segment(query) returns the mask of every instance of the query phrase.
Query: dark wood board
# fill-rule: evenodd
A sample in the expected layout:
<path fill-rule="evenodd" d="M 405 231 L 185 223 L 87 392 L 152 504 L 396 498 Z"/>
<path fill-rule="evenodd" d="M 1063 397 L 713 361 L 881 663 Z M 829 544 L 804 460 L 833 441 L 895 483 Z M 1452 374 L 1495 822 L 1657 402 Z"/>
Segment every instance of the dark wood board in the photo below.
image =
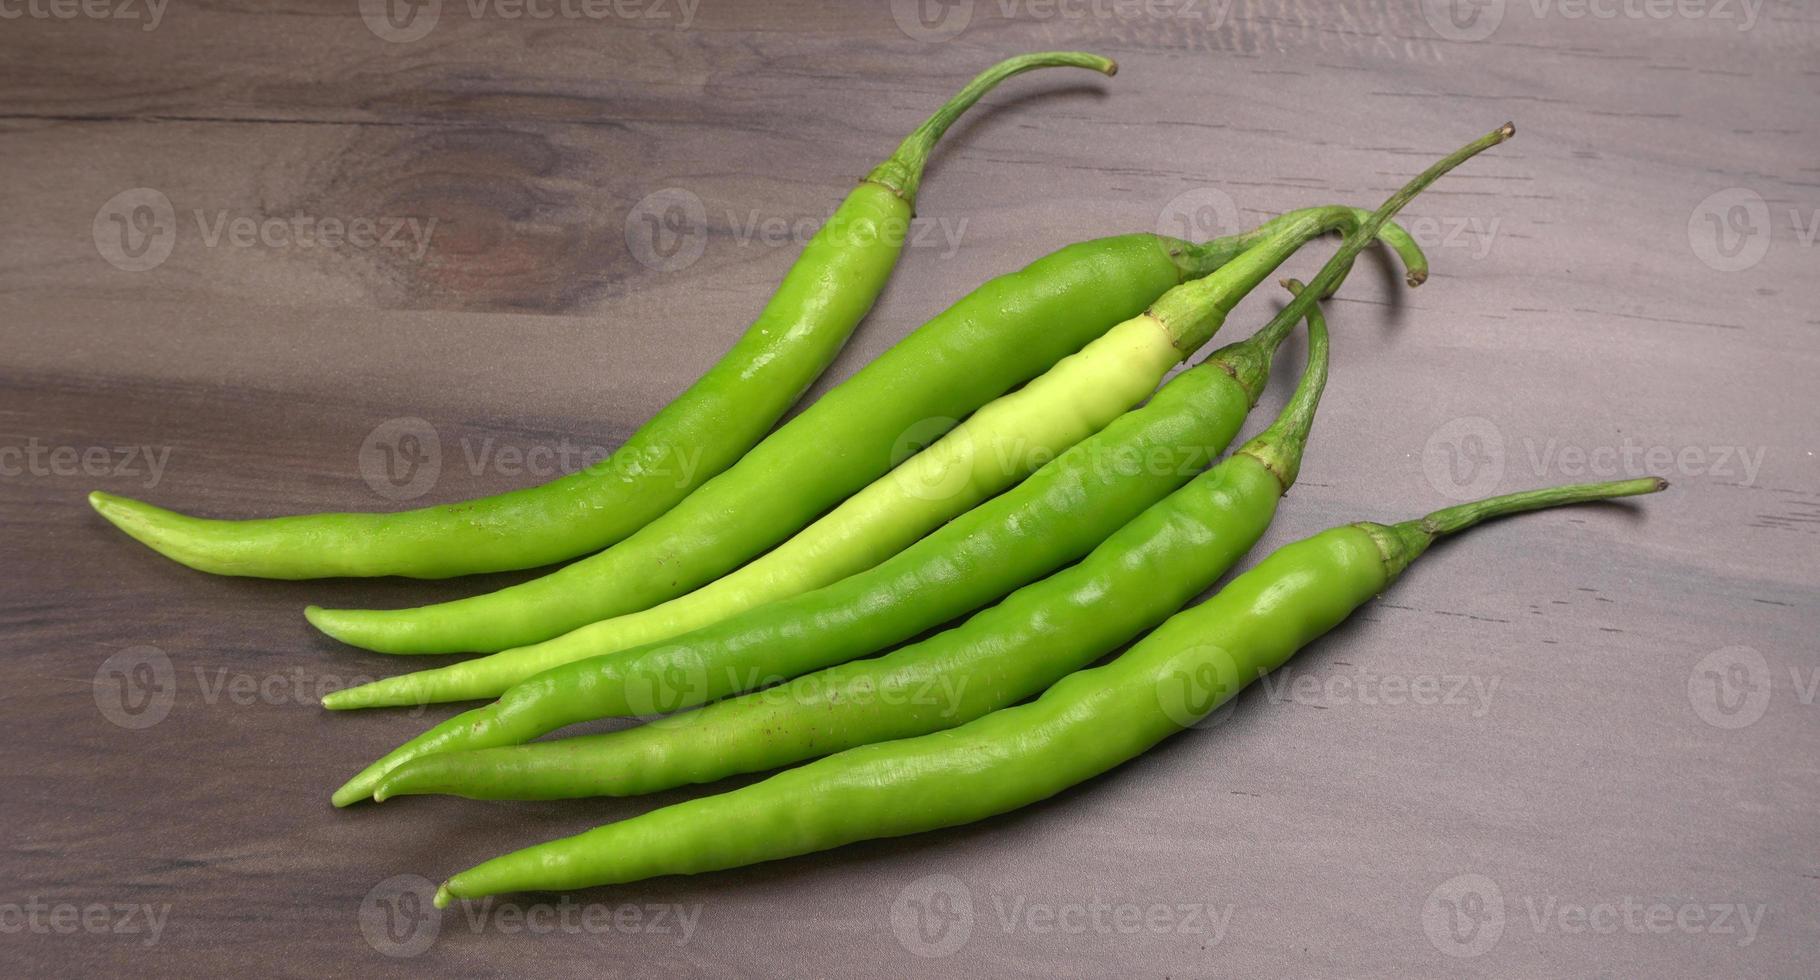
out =
<path fill-rule="evenodd" d="M 445 2 L 425 37 L 388 42 L 351 0 L 75 6 L 39 0 L 0 27 L 0 524 L 8 546 L 0 682 L 0 969 L 8 975 L 340 975 L 405 968 L 450 976 L 1809 976 L 1820 953 L 1820 494 L 1813 378 L 1819 375 L 1820 12 L 1789 2 L 1309 2 L 985 0 L 970 3 L 628 0 L 601 16 L 510 17 L 511 3 Z M 1436 274 L 1413 293 L 1374 255 L 1331 305 L 1335 370 L 1301 481 L 1252 557 L 1335 522 L 1419 515 L 1462 492 L 1656 472 L 1675 486 L 1643 503 L 1526 516 L 1451 542 L 1215 724 L 1045 804 L 976 826 L 708 876 L 472 905 L 435 919 L 409 904 L 430 881 L 492 855 L 696 795 L 532 805 L 421 798 L 335 811 L 326 796 L 348 773 L 450 709 L 329 715 L 315 693 L 401 667 L 317 637 L 298 614 L 305 602 L 403 606 L 515 581 L 286 583 L 210 578 L 165 561 L 110 529 L 83 500 L 96 487 L 218 516 L 390 507 L 359 471 L 360 446 L 388 419 L 419 418 L 436 428 L 444 465 L 421 502 L 460 499 L 536 480 L 496 452 L 614 446 L 726 349 L 796 254 L 795 237 L 968 75 L 1009 52 L 1070 46 L 1118 57 L 1116 79 L 1053 71 L 1011 80 L 957 126 L 935 156 L 918 209 L 927 232 L 816 393 L 839 381 L 975 284 L 1072 240 L 1141 229 L 1212 234 L 1311 202 L 1375 203 L 1434 157 L 1510 118 L 1519 137 L 1442 181 L 1407 211 Z M 212 227 L 291 218 L 436 218 L 424 249 L 236 242 Z M 703 203 L 699 259 L 669 271 L 641 264 L 627 237 L 641 199 L 672 187 Z M 107 217 L 149 202 L 168 201 L 176 230 L 163 261 L 128 257 Z M 1301 357 L 1295 342 L 1250 428 L 1275 411 Z M 1264 289 L 1232 316 L 1234 335 L 1280 303 Z M 1311 274 L 1324 245 L 1286 267 Z"/>

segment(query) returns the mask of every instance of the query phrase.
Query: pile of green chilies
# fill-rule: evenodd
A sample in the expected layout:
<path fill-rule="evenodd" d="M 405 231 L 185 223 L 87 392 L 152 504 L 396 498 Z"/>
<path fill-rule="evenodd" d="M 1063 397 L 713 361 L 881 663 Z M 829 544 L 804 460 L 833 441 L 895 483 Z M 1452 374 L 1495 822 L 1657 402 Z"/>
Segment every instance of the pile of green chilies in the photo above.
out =
<path fill-rule="evenodd" d="M 447 878 L 436 903 L 503 892 L 578 888 L 726 868 L 980 820 L 1051 796 L 1131 758 L 1206 716 L 1385 589 L 1437 538 L 1504 514 L 1660 491 L 1654 478 L 1539 489 L 1446 508 L 1402 524 L 1347 523 L 1282 548 L 1190 609 L 1262 536 L 1297 474 L 1329 371 L 1329 335 L 1318 301 L 1338 290 L 1361 250 L 1383 241 L 1418 286 L 1428 274 L 1424 253 L 1392 217 L 1439 176 L 1515 134 L 1509 123 L 1441 159 L 1372 211 L 1335 203 L 1292 211 L 1239 235 L 1198 243 L 1147 233 L 1077 242 L 977 287 L 780 427 L 772 428 L 830 363 L 880 293 L 900 253 L 930 150 L 957 117 L 1009 76 L 1062 65 L 1115 73 L 1108 58 L 1054 51 L 1011 58 L 976 76 L 855 187 L 809 243 L 752 325 L 720 361 L 601 463 L 539 487 L 407 512 L 314 514 L 254 520 L 204 520 L 96 491 L 90 503 L 117 527 L 169 557 L 207 573 L 275 578 L 392 575 L 435 578 L 573 562 L 514 588 L 409 610 L 306 609 L 319 630 L 357 647 L 394 654 L 477 652 L 485 656 L 339 691 L 323 700 L 333 710 L 492 699 L 402 744 L 335 791 L 335 805 L 429 792 L 497 800 L 641 794 L 776 768 L 771 778 L 504 855 Z M 1339 249 L 1266 325 L 1163 382 L 1211 340 L 1234 307 L 1305 243 L 1339 231 Z M 1300 381 L 1275 420 L 1222 459 L 1266 385 L 1279 346 L 1305 320 L 1309 351 Z M 573 723 L 622 715 L 646 722 L 606 734 L 534 741 Z M 910 431 L 935 441 L 899 460 Z M 681 483 L 671 461 L 699 459 Z"/>

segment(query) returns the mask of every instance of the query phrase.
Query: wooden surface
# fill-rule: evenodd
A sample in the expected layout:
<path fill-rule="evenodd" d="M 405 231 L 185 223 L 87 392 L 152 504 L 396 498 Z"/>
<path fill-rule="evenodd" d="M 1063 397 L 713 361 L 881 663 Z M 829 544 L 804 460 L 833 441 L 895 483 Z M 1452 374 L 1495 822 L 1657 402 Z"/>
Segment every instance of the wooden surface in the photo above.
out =
<path fill-rule="evenodd" d="M 384 41 L 347 0 L 176 2 L 158 20 L 23 17 L 0 24 L 0 517 L 5 529 L 0 967 L 6 974 L 341 975 L 403 967 L 456 976 L 1810 976 L 1820 951 L 1820 705 L 1820 494 L 1815 454 L 1820 16 L 1802 4 L 1642 7 L 1494 1 L 1466 28 L 1422 3 L 979 3 L 919 22 L 912 4 L 667 1 L 637 17 L 527 20 L 448 1 L 427 37 Z M 1429 160 L 1510 118 L 1520 136 L 1446 179 L 1408 210 L 1436 274 L 1412 294 L 1374 257 L 1331 306 L 1336 368 L 1301 482 L 1257 553 L 1339 521 L 1415 516 L 1462 493 L 1655 471 L 1676 485 L 1641 506 L 1578 509 L 1491 526 L 1449 545 L 1218 722 L 1049 803 L 973 827 L 689 880 L 503 901 L 433 918 L 412 905 L 429 881 L 491 855 L 691 796 L 536 805 L 417 798 L 338 812 L 325 799 L 341 778 L 445 711 L 327 715 L 314 692 L 400 668 L 311 634 L 302 604 L 414 604 L 492 583 L 266 582 L 206 578 L 161 559 L 103 525 L 82 498 L 99 487 L 219 516 L 398 506 L 362 477 L 361 448 L 390 419 L 432 425 L 442 464 L 419 503 L 533 483 L 508 452 L 613 445 L 724 350 L 795 255 L 789 224 L 825 217 L 845 188 L 966 76 L 1008 52 L 1081 46 L 1119 58 L 1117 79 L 1053 71 L 1011 81 L 955 129 L 934 160 L 919 209 L 928 230 L 824 384 L 838 381 L 976 283 L 1069 241 L 1137 229 L 1211 234 L 1310 202 L 1375 203 Z M 233 242 L 231 221 L 435 218 L 426 249 Z M 702 206 L 677 241 L 696 262 L 645 262 L 640 201 L 671 187 Z M 119 233 L 158 199 L 170 202 L 167 259 Z M 1246 331 L 1279 301 L 1260 294 L 1228 326 Z"/>

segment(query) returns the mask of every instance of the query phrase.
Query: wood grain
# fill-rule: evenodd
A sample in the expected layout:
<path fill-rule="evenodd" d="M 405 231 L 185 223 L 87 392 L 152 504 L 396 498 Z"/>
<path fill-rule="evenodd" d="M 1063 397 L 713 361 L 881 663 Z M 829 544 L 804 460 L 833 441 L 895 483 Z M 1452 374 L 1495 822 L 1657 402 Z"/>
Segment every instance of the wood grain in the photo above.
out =
<path fill-rule="evenodd" d="M 1462 41 L 1437 3 L 978 2 L 953 38 L 919 36 L 911 4 L 708 0 L 622 6 L 637 16 L 532 20 L 448 0 L 426 38 L 382 41 L 351 0 L 176 3 L 159 20 L 18 17 L 0 30 L 0 517 L 6 536 L 0 963 L 9 975 L 339 974 L 401 966 L 464 975 L 1806 976 L 1820 951 L 1818 883 L 1820 506 L 1811 379 L 1820 373 L 1814 234 L 1820 207 L 1820 17 L 1803 4 L 1702 6 L 1712 16 L 1574 16 L 1569 2 L 1507 1 L 1489 38 Z M 343 776 L 446 711 L 327 715 L 314 692 L 399 668 L 315 637 L 297 613 L 303 603 L 406 605 L 509 581 L 276 583 L 210 579 L 165 562 L 107 528 L 82 501 L 97 486 L 220 516 L 394 506 L 361 477 L 360 446 L 386 420 L 419 417 L 437 429 L 443 465 L 423 503 L 503 490 L 546 476 L 511 460 L 612 447 L 722 352 L 794 256 L 796 239 L 918 119 L 973 71 L 1013 50 L 1085 47 L 1120 59 L 1116 80 L 1052 71 L 1011 81 L 957 127 L 936 155 L 918 211 L 926 232 L 819 392 L 976 284 L 1071 240 L 1132 230 L 1219 231 L 1318 200 L 1372 204 L 1438 154 L 1510 118 L 1519 138 L 1445 179 L 1407 212 L 1436 274 L 1412 294 L 1375 258 L 1332 305 L 1337 365 L 1301 482 L 1258 553 L 1333 523 L 1419 514 L 1475 480 L 1493 490 L 1648 470 L 1676 485 L 1645 504 L 1524 517 L 1439 548 L 1394 589 L 1212 725 L 1052 802 L 974 827 L 726 874 L 558 896 L 525 896 L 429 921 L 397 903 L 398 889 L 503 851 L 688 797 L 525 805 L 416 798 L 336 813 L 325 798 Z M 211 237 L 211 228 L 299 219 L 435 221 L 421 250 Z M 168 259 L 136 273 L 106 260 L 109 201 L 144 187 L 165 196 L 174 222 Z M 639 202 L 669 188 L 700 201 L 699 259 L 668 271 L 638 261 Z M 1477 889 L 1481 931 L 1445 932 L 1447 902 Z M 131 712 L 144 678 L 169 695 L 161 718 Z M 1232 317 L 1235 333 L 1278 302 L 1260 294 Z"/>

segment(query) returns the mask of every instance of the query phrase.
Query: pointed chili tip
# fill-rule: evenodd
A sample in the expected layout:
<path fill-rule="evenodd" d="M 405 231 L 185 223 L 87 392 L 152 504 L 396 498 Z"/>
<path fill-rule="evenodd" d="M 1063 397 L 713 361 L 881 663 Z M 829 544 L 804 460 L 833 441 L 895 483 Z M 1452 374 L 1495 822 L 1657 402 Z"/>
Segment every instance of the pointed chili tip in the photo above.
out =
<path fill-rule="evenodd" d="M 433 898 L 433 906 L 439 909 L 447 908 L 452 902 L 453 896 L 446 882 L 439 886 Z"/>

